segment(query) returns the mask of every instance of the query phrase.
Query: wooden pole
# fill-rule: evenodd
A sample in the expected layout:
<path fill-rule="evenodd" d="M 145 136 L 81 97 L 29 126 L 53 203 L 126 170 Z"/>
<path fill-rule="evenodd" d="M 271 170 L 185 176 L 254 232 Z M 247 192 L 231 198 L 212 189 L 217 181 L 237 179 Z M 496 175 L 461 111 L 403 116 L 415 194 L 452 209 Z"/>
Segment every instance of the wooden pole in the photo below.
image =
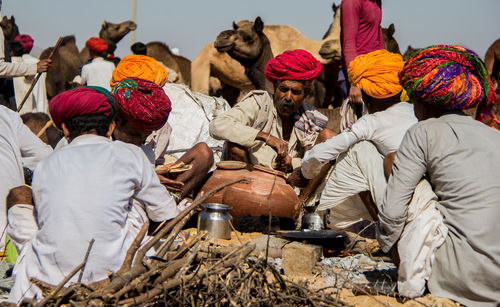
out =
<path fill-rule="evenodd" d="M 41 75 L 41 73 L 37 73 L 23 99 L 19 105 L 17 109 L 17 113 L 18 112 L 21 110 L 35 86 Z M 60 36 L 54 48 L 47 59 L 51 60 L 56 51 L 59 47 L 64 37 Z"/>
<path fill-rule="evenodd" d="M 137 24 L 136 19 L 137 21 L 137 0 L 132 0 L 132 21 Z M 136 30 L 133 30 L 131 34 L 131 45 L 133 45 L 136 41 Z"/>

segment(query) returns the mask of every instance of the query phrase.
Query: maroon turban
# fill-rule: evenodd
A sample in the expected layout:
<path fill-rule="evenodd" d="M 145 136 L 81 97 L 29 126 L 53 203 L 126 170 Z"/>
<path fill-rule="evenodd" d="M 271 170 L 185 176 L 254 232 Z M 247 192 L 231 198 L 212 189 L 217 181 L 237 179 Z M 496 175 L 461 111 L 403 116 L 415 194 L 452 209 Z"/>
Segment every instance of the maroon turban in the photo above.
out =
<path fill-rule="evenodd" d="M 130 77 L 122 80 L 114 87 L 113 92 L 117 101 L 118 109 L 120 114 L 138 128 L 146 132 L 151 132 L 160 129 L 166 122 L 171 109 L 171 103 L 168 97 L 160 86 L 150 81 L 134 77 Z"/>
<path fill-rule="evenodd" d="M 61 129 L 61 125 L 64 121 L 78 116 L 94 114 L 101 114 L 110 117 L 114 117 L 116 110 L 116 104 L 110 92 L 101 87 L 95 86 L 89 87 L 81 87 L 63 92 L 55 96 L 49 103 L 49 111 L 55 126 Z"/>
<path fill-rule="evenodd" d="M 86 45 L 89 49 L 97 53 L 101 53 L 107 50 L 108 48 L 106 41 L 103 40 L 103 39 L 96 37 L 91 37 L 91 38 L 87 40 Z"/>
<path fill-rule="evenodd" d="M 270 60 L 267 64 L 265 70 L 265 75 L 267 79 L 273 83 L 278 80 L 288 80 L 307 81 L 311 81 L 317 77 L 320 73 L 322 68 L 321 63 L 311 54 L 307 51 L 302 49 L 298 49 L 294 50 L 290 50 L 283 53 Z"/>
<path fill-rule="evenodd" d="M 33 46 L 34 42 L 34 41 L 31 36 L 30 36 L 26 34 L 22 34 L 15 37 L 14 40 L 20 43 L 23 47 L 25 52 L 28 53 L 30 52 Z"/>

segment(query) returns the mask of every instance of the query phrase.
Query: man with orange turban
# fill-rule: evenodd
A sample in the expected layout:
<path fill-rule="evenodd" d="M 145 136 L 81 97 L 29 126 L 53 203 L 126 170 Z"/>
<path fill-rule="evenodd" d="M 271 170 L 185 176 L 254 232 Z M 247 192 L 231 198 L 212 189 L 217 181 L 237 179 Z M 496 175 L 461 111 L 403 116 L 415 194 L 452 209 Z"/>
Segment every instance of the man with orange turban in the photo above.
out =
<path fill-rule="evenodd" d="M 405 93 L 399 83 L 398 74 L 404 64 L 401 55 L 391 53 L 385 50 L 379 50 L 356 57 L 350 64 L 349 77 L 352 84 L 362 90 L 363 99 L 370 114 L 363 116 L 348 129 L 322 143 L 315 146 L 305 154 L 301 167 L 290 176 L 289 180 L 293 183 L 302 176 L 309 179 L 317 175 L 324 164 L 337 160 L 322 192 L 317 210 L 322 211 L 329 209 L 331 218 L 331 227 L 357 229 L 357 225 L 363 227 L 363 220 L 368 220 L 372 218 L 364 205 L 357 197 L 358 192 L 369 191 L 376 205 L 380 205 L 385 191 L 386 183 L 383 170 L 383 162 L 384 156 L 397 151 L 407 129 L 417 122 L 414 114 L 412 105 L 404 101 Z"/>
<path fill-rule="evenodd" d="M 86 41 L 86 46 L 88 47 L 91 59 L 81 67 L 81 80 L 76 79 L 80 84 L 91 86 L 98 86 L 106 88 L 108 91 L 111 90 L 109 84 L 115 65 L 110 61 L 106 60 L 108 45 L 104 39 L 96 37 L 92 37 Z"/>
<path fill-rule="evenodd" d="M 427 250 L 430 255 L 417 291 L 403 294 L 411 296 L 420 296 L 426 288 L 434 295 L 453 299 L 466 306 L 498 306 L 500 302 L 499 282 L 500 278 L 500 251 L 498 240 L 500 229 L 500 173 L 500 132 L 482 123 L 495 118 L 492 112 L 498 101 L 482 61 L 476 53 L 461 46 L 437 45 L 421 50 L 406 62 L 399 75 L 401 83 L 411 99 L 419 122 L 408 130 L 398 150 L 383 202 L 379 210 L 379 223 L 377 231 L 377 238 L 383 251 L 397 251 L 402 265 L 412 268 L 419 264 L 411 259 L 417 250 Z M 442 226 L 436 228 L 428 222 L 429 210 L 415 213 L 412 209 L 417 190 L 424 176 L 430 181 L 436 195 L 432 204 L 433 216 Z M 437 234 L 442 238 L 438 244 L 421 244 L 412 239 L 417 236 L 433 236 Z M 477 120 L 466 115 L 462 110 L 479 106 Z M 408 282 L 400 276 L 397 287 L 405 286 Z M 408 277 L 405 269 L 403 277 Z M 418 223 L 416 228 L 411 223 Z M 403 287 L 399 291 L 408 289 Z"/>
<path fill-rule="evenodd" d="M 13 273 L 14 285 L 10 293 L 9 301 L 18 305 L 23 298 L 41 300 L 44 293 L 30 283 L 30 279 L 34 278 L 51 285 L 59 284 L 85 257 L 90 241 L 95 240 L 80 282 L 89 284 L 107 279 L 110 272 L 115 272 L 121 267 L 127 252 L 137 235 L 130 225 L 130 216 L 133 212 L 132 200 L 141 201 L 149 219 L 158 222 L 174 218 L 179 213 L 174 200 L 160 182 L 153 168 L 140 148 L 123 142 L 111 141 L 110 137 L 115 127 L 114 119 L 117 109 L 113 96 L 106 89 L 99 87 L 81 87 L 58 94 L 49 103 L 50 112 L 56 126 L 62 129 L 69 144 L 41 161 L 35 170 L 32 185 L 33 202 L 28 187 L 19 187 L 28 194 L 21 199 L 9 199 L 7 233 L 20 253 Z M 79 278 L 75 276 L 69 283 L 75 283 Z"/>
<path fill-rule="evenodd" d="M 260 165 L 286 172 L 291 172 L 294 167 L 298 167 L 306 149 L 310 148 L 316 141 L 320 132 L 326 127 L 327 118 L 303 101 L 310 93 L 312 81 L 321 73 L 321 63 L 307 51 L 300 49 L 285 52 L 268 61 L 265 70 L 265 77 L 272 82 L 275 91 L 274 95 L 262 90 L 254 90 L 248 94 L 230 110 L 219 116 L 210 123 L 210 133 L 214 138 L 227 141 L 232 158 L 256 165 Z"/>

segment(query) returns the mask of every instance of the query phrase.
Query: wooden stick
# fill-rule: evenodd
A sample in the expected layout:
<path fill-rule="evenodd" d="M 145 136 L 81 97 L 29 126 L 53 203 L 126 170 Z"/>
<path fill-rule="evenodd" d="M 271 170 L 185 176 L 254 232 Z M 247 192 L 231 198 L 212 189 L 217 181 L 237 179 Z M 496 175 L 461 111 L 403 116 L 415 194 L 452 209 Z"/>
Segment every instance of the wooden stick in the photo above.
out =
<path fill-rule="evenodd" d="M 82 271 L 81 269 L 78 280 L 78 283 L 80 283 L 83 277 L 83 275 L 85 268 L 86 264 L 88 260 L 89 255 L 95 241 L 95 240 L 93 237 L 90 242 L 86 253 L 84 259 L 83 264 L 85 265 L 82 267 Z"/>
<path fill-rule="evenodd" d="M 35 77 L 32 81 L 30 87 L 26 93 L 23 99 L 19 105 L 17 109 L 17 113 L 18 112 L 21 110 L 35 86 L 39 79 L 42 73 L 37 73 Z M 60 36 L 57 42 L 49 56 L 48 58 L 50 61 L 61 44 L 63 39 L 63 36 Z"/>
<path fill-rule="evenodd" d="M 53 124 L 53 120 L 52 119 L 48 121 L 37 134 L 38 135 L 36 135 L 39 139 L 47 129 Z"/>

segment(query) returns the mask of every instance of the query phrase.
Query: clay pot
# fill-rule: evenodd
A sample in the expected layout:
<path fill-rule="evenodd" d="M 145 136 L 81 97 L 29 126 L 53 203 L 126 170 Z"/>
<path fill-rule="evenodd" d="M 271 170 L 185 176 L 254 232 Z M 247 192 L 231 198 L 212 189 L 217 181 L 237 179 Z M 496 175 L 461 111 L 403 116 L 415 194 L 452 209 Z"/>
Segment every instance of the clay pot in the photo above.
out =
<path fill-rule="evenodd" d="M 249 180 L 251 184 L 238 183 L 219 191 L 205 202 L 225 204 L 233 207 L 229 212 L 233 218 L 236 229 L 237 227 L 239 218 L 246 215 L 254 216 L 267 215 L 270 207 L 272 216 L 294 218 L 298 210 L 299 200 L 294 190 L 285 182 L 284 173 L 260 166 L 254 166 L 254 170 L 248 171 L 246 163 L 238 161 L 222 161 L 217 164 L 217 168 L 213 173 L 201 190 L 206 193 L 215 187 L 226 182 L 240 178 L 245 178 Z M 272 195 L 268 198 L 272 190 Z"/>

